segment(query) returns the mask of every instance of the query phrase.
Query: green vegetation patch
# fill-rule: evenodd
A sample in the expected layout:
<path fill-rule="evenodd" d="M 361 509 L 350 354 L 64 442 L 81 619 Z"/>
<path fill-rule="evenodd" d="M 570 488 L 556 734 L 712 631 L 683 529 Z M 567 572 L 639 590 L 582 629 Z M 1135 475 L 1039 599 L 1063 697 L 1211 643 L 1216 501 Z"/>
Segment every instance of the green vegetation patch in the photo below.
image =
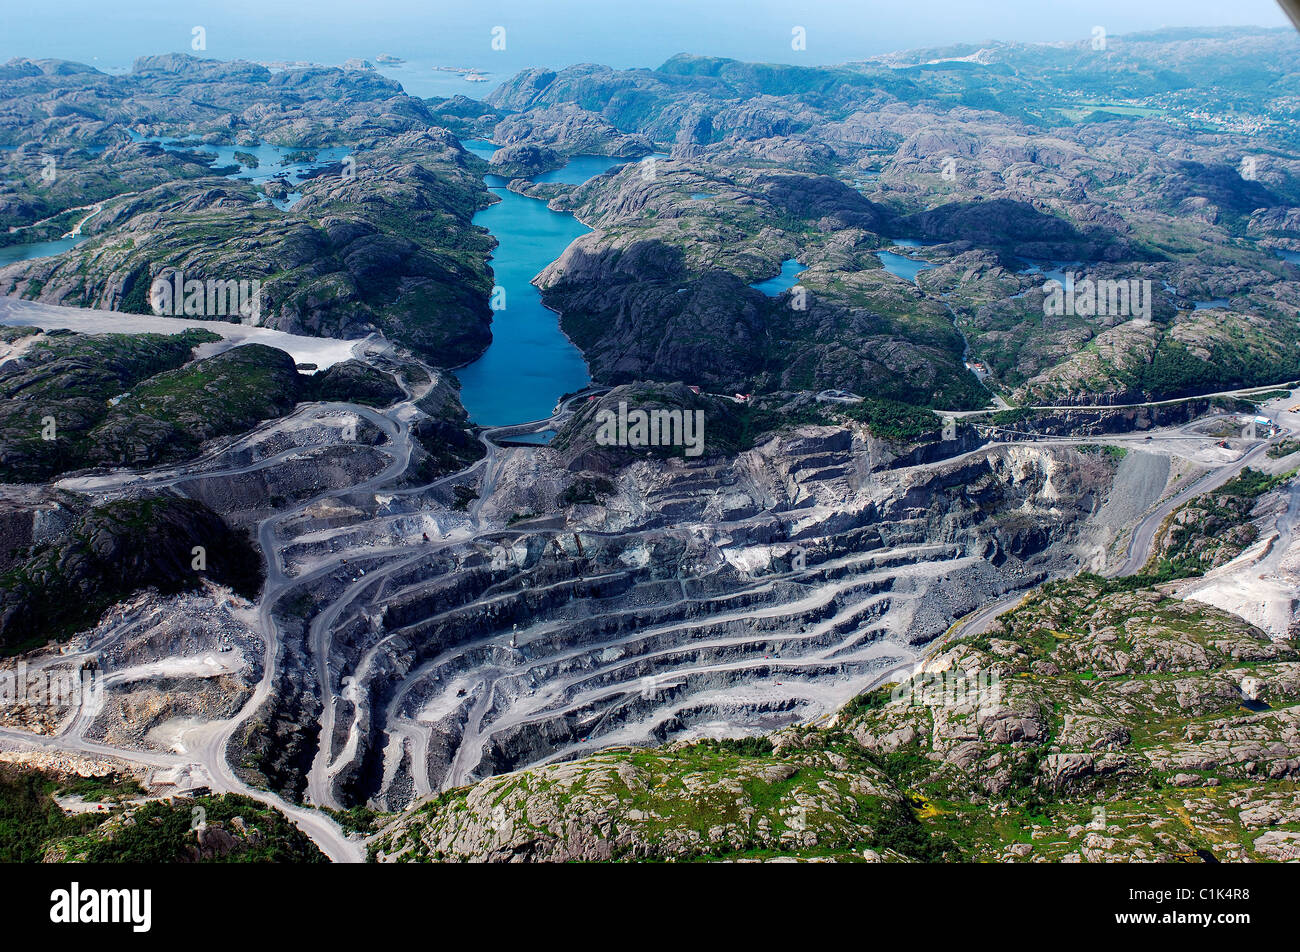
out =
<path fill-rule="evenodd" d="M 243 863 L 323 863 L 329 861 L 302 831 L 280 813 L 253 799 L 235 794 L 151 801 L 138 807 L 117 812 L 88 832 L 61 839 L 51 845 L 51 852 L 65 862 L 168 864 L 182 862 Z"/>
<path fill-rule="evenodd" d="M 941 421 L 934 411 L 893 400 L 866 397 L 860 404 L 848 405 L 842 412 L 852 419 L 865 423 L 874 436 L 893 442 L 912 443 L 936 439 L 941 427 Z"/>

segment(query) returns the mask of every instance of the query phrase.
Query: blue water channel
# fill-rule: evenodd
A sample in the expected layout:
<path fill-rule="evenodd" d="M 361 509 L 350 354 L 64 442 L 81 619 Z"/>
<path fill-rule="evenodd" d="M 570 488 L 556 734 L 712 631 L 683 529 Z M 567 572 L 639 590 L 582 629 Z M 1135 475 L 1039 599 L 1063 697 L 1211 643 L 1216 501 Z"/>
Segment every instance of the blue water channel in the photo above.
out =
<path fill-rule="evenodd" d="M 590 231 L 570 214 L 551 211 L 544 202 L 506 190 L 501 176 L 487 175 L 484 180 L 501 200 L 476 214 L 472 222 L 487 229 L 499 242 L 491 258 L 495 287 L 504 292 L 504 308 L 493 312 L 492 344 L 477 361 L 455 372 L 462 385 L 461 400 L 475 423 L 492 426 L 519 423 L 549 417 L 561 395 L 582 389 L 591 381 L 580 351 L 560 330 L 557 314 L 544 306 L 532 279 L 562 253 L 573 240 Z M 467 150 L 488 160 L 497 147 L 480 139 L 462 143 Z M 602 163 L 581 163 L 589 171 Z M 598 174 L 618 162 L 613 163 L 590 173 Z M 500 304 L 499 292 L 493 293 Z"/>

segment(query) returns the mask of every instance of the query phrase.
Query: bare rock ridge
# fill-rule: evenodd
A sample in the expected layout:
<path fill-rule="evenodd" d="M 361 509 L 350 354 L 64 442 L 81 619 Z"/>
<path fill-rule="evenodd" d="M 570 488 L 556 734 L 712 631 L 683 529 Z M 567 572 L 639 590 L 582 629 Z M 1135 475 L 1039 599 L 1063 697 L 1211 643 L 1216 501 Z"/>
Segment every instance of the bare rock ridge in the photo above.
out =
<path fill-rule="evenodd" d="M 0 473 L 12 480 L 34 481 L 70 471 L 109 466 L 145 466 L 197 457 L 206 441 L 243 433 L 261 422 L 288 414 L 302 400 L 340 400 L 385 407 L 405 395 L 389 372 L 355 360 L 341 362 L 312 377 L 298 373 L 291 357 L 283 351 L 255 342 L 190 361 L 195 347 L 218 339 L 207 331 L 189 330 L 176 335 L 41 333 L 35 328 L 4 329 L 27 346 L 22 355 L 0 366 L 0 392 L 8 398 L 0 418 L 0 432 L 6 437 L 0 457 Z M 450 415 L 450 430 L 464 422 L 459 406 Z"/>

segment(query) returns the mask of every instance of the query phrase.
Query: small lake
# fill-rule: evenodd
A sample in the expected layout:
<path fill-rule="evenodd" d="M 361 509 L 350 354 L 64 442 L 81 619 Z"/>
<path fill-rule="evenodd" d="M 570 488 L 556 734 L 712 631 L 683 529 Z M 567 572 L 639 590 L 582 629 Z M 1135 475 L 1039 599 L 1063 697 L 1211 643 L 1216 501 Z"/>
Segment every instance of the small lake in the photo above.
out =
<path fill-rule="evenodd" d="M 12 264 L 16 262 L 55 255 L 68 250 L 86 241 L 86 236 L 76 238 L 62 238 L 48 241 L 27 243 L 0 247 L 0 266 Z"/>
<path fill-rule="evenodd" d="M 505 183 L 499 176 L 487 175 L 485 181 L 502 200 L 475 215 L 472 222 L 485 228 L 499 241 L 490 261 L 496 286 L 505 290 L 505 309 L 493 311 L 492 342 L 479 360 L 455 372 L 462 385 L 461 400 L 474 423 L 491 426 L 521 423 L 548 417 L 563 394 L 578 391 L 591 383 L 581 352 L 561 331 L 557 313 L 543 306 L 539 290 L 532 283 L 533 278 L 560 255 L 573 240 L 590 231 L 569 214 L 551 211 L 544 202 L 501 188 Z M 478 139 L 461 143 L 471 153 L 488 160 L 497 147 Z"/>
<path fill-rule="evenodd" d="M 754 289 L 758 290 L 769 296 L 778 296 L 796 285 L 798 276 L 805 268 L 794 258 L 783 261 L 778 274 L 772 278 L 749 285 Z"/>
<path fill-rule="evenodd" d="M 915 284 L 919 273 L 934 267 L 932 263 L 922 259 L 909 257 L 889 251 L 881 250 L 876 253 L 886 271 L 895 276 Z M 904 244 L 899 242 L 899 246 L 912 247 Z"/>

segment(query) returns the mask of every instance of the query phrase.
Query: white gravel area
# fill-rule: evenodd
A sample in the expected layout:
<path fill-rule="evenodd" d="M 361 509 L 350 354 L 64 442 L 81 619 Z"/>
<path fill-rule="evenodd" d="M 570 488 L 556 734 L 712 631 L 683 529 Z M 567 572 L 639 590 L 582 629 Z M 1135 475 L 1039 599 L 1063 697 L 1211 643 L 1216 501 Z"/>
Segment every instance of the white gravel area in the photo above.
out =
<path fill-rule="evenodd" d="M 297 363 L 314 363 L 321 370 L 355 356 L 354 351 L 363 341 L 303 336 L 251 325 L 137 314 L 61 306 L 12 298 L 0 298 L 0 324 L 37 326 L 44 330 L 67 329 L 84 333 L 149 333 L 176 334 L 188 328 L 205 329 L 221 336 L 223 341 L 202 345 L 197 351 L 199 357 L 206 357 L 246 343 L 260 343 L 286 351 Z"/>

